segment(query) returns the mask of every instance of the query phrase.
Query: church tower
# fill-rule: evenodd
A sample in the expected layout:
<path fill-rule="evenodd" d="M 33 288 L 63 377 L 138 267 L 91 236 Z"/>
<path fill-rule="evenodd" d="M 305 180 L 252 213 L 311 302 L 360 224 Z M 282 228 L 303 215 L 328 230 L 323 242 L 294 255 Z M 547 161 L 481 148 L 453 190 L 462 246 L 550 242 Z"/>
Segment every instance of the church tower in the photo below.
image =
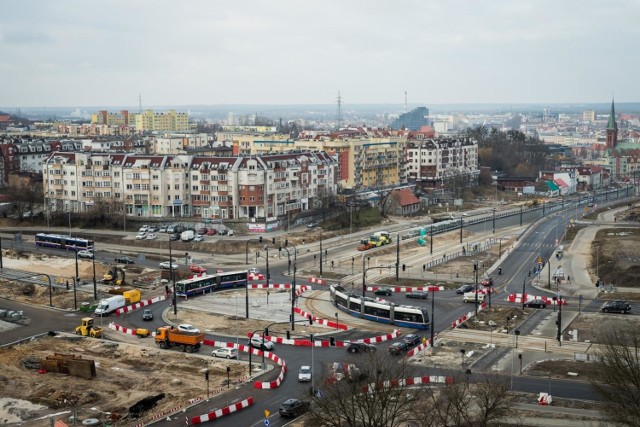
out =
<path fill-rule="evenodd" d="M 606 133 L 606 145 L 607 149 L 611 149 L 615 147 L 617 143 L 618 129 L 617 123 L 615 119 L 615 114 L 614 101 L 612 98 L 611 110 L 609 120 L 607 124 Z"/>

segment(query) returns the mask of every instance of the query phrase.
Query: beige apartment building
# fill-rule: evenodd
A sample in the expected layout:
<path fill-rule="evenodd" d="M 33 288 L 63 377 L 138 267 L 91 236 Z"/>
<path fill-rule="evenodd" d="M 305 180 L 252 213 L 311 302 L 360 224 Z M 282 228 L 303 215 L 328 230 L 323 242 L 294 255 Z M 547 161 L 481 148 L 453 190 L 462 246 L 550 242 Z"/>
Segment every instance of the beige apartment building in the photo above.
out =
<path fill-rule="evenodd" d="M 160 113 L 156 113 L 152 110 L 146 110 L 141 113 L 131 113 L 127 110 L 123 110 L 117 113 L 110 113 L 104 110 L 92 115 L 91 120 L 91 124 L 104 125 L 108 125 L 114 127 L 133 127 L 136 132 L 149 132 L 160 131 L 158 132 L 173 131 L 184 132 L 190 130 L 190 126 L 187 113 L 179 113 L 172 109 L 166 112 Z"/>

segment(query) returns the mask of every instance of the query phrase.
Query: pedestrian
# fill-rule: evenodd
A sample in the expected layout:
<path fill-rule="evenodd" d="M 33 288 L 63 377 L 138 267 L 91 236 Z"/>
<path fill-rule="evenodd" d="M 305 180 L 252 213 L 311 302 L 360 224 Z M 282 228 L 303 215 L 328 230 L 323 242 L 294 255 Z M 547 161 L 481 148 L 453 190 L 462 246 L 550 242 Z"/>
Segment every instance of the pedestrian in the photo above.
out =
<path fill-rule="evenodd" d="M 568 274 L 567 279 L 569 284 L 571 284 L 571 280 L 569 275 Z"/>
<path fill-rule="evenodd" d="M 66 290 L 69 290 L 69 282 L 67 279 L 66 284 Z"/>

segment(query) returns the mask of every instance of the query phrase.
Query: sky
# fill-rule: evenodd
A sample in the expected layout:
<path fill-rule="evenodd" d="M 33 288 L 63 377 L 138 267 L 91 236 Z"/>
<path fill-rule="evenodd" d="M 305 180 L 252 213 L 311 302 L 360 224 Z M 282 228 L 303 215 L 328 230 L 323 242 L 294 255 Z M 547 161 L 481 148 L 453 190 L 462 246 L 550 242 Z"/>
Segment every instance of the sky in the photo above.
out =
<path fill-rule="evenodd" d="M 24 0 L 3 2 L 0 17 L 0 105 L 14 107 L 137 105 L 140 94 L 144 105 L 290 104 L 335 104 L 339 91 L 344 104 L 402 104 L 406 96 L 410 104 L 483 103 L 561 103 L 608 102 L 614 94 L 617 102 L 640 102 L 638 41 L 640 37 L 640 0 L 386 0 L 250 0 L 228 1 L 200 0 Z"/>

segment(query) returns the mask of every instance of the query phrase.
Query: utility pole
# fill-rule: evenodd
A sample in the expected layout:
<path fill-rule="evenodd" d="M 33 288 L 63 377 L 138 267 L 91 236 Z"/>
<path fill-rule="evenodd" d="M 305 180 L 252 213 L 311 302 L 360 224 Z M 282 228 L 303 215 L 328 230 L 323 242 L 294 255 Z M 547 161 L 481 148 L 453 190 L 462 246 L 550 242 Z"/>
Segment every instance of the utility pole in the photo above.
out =
<path fill-rule="evenodd" d="M 400 239 L 400 235 L 398 232 L 397 237 L 396 257 L 395 273 L 396 277 L 396 282 L 400 281 L 399 280 L 399 260 L 400 244 L 399 246 Z"/>

